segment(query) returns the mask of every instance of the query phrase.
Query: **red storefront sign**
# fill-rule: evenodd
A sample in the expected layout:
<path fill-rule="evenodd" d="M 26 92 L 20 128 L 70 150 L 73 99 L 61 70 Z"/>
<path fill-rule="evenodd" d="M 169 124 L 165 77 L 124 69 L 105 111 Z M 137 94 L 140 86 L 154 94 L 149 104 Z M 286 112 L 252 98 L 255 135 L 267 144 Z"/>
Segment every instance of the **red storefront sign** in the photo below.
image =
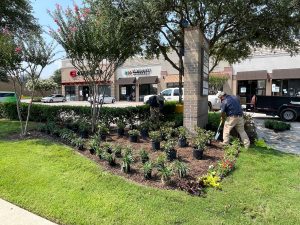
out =
<path fill-rule="evenodd" d="M 70 76 L 74 78 L 75 77 L 77 76 L 77 71 L 76 70 L 72 70 L 71 72 L 70 70 Z"/>

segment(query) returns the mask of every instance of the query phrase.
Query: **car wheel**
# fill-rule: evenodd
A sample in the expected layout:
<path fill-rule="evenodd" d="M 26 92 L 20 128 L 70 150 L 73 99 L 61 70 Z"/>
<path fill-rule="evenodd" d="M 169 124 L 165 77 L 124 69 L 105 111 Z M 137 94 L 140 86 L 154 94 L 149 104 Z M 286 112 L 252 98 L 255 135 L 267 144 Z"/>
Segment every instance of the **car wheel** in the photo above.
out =
<path fill-rule="evenodd" d="M 63 99 L 62 102 L 66 102 L 66 99 Z"/>
<path fill-rule="evenodd" d="M 297 116 L 297 114 L 295 110 L 287 108 L 287 109 L 282 110 L 280 114 L 280 118 L 283 120 L 288 122 L 296 120 Z"/>
<path fill-rule="evenodd" d="M 111 103 L 114 103 L 115 102 L 115 98 L 114 100 L 113 98 Z"/>
<path fill-rule="evenodd" d="M 53 103 L 53 99 L 49 99 L 51 100 L 48 102 Z"/>
<path fill-rule="evenodd" d="M 208 110 L 209 112 L 212 111 L 212 106 L 210 102 L 208 102 Z"/>

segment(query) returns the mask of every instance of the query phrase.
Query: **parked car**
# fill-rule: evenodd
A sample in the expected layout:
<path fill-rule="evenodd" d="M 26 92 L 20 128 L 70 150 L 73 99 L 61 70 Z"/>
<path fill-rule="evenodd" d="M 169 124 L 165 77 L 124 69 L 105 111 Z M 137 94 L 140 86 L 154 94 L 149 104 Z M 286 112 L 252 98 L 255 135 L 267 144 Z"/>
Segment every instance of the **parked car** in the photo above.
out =
<path fill-rule="evenodd" d="M 57 94 L 53 94 L 47 97 L 43 97 L 41 100 L 41 102 L 47 103 L 48 101 L 48 103 L 57 102 L 65 102 L 66 100 L 66 99 L 63 95 Z"/>
<path fill-rule="evenodd" d="M 165 101 L 179 101 L 179 88 L 169 88 L 160 92 L 160 93 L 165 99 Z M 220 100 L 216 95 L 208 95 L 208 107 L 209 111 L 216 110 L 220 110 L 221 101 Z M 145 96 L 144 97 L 144 103 L 147 104 L 148 104 L 149 100 L 150 97 L 154 95 L 147 95 Z M 184 101 L 184 89 L 182 89 L 183 91 L 183 95 L 182 97 Z"/>
<path fill-rule="evenodd" d="M 0 103 L 12 102 L 16 102 L 17 100 L 15 92 L 5 92 L 1 91 L 0 94 Z"/>
<path fill-rule="evenodd" d="M 96 102 L 99 103 L 113 103 L 115 102 L 115 98 L 107 95 L 104 95 L 104 98 L 103 95 L 99 95 L 96 99 Z M 90 103 L 93 102 L 93 98 L 92 97 L 88 97 L 88 100 Z"/>

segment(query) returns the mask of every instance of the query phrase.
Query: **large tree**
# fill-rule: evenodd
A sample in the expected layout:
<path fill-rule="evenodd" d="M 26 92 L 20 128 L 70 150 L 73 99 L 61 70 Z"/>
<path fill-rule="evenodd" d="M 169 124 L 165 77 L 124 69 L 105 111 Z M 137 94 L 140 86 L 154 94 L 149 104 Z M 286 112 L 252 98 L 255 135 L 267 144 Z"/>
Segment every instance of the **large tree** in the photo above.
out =
<path fill-rule="evenodd" d="M 162 54 L 169 63 L 179 71 L 180 83 L 184 74 L 183 62 L 184 32 L 184 27 L 188 26 L 199 27 L 209 42 L 210 47 L 211 71 L 221 60 L 225 60 L 230 63 L 234 63 L 246 58 L 250 55 L 253 49 L 264 46 L 272 48 L 276 48 L 285 49 L 292 54 L 299 50 L 299 42 L 295 39 L 299 34 L 299 0 L 259 0 L 255 1 L 249 0 L 205 0 L 201 1 L 189 0 L 118 0 L 114 2 L 123 13 L 122 16 L 131 18 L 136 22 L 136 26 L 140 28 L 140 32 L 147 34 L 145 47 L 147 56 L 156 56 Z M 169 54 L 171 51 L 176 52 L 178 59 L 172 59 Z M 98 0 L 101 5 L 102 0 Z"/>
<path fill-rule="evenodd" d="M 30 1 L 26 0 L 1 0 L 0 9 L 0 28 L 8 30 L 11 32 L 26 30 L 38 29 L 38 26 L 35 19 L 32 15 L 32 6 L 30 5 Z"/>
<path fill-rule="evenodd" d="M 59 4 L 56 6 L 56 10 L 49 14 L 52 16 L 58 27 L 57 31 L 52 30 L 52 35 L 57 42 L 65 49 L 68 58 L 70 58 L 73 66 L 74 66 L 90 87 L 90 93 L 94 102 L 91 106 L 92 130 L 95 131 L 101 106 L 99 107 L 96 100 L 99 98 L 99 84 L 109 82 L 117 67 L 123 63 L 129 57 L 135 54 L 140 48 L 141 44 L 131 30 L 126 20 L 122 19 L 120 13 L 109 0 L 100 5 L 96 4 L 92 1 L 88 1 L 89 4 L 80 8 L 75 4 L 73 9 L 68 8 L 64 11 Z"/>

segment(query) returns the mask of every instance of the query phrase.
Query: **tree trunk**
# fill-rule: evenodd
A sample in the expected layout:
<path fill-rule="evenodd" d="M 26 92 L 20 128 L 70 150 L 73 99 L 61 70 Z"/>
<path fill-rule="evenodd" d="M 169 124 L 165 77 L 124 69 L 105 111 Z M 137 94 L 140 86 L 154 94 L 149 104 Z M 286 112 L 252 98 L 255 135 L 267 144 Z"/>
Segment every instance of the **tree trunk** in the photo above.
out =
<path fill-rule="evenodd" d="M 13 79 L 12 78 L 13 82 L 14 89 L 16 96 L 17 100 L 16 102 L 16 106 L 19 120 L 20 124 L 21 135 L 22 137 L 24 132 L 23 127 L 22 116 L 20 110 L 20 106 L 21 104 L 20 99 L 21 97 L 19 96 L 22 96 L 22 90 L 21 88 L 20 95 L 17 94 L 17 92 L 16 81 Z"/>
<path fill-rule="evenodd" d="M 30 102 L 28 106 L 27 112 L 27 116 L 24 130 L 23 135 L 25 136 L 27 133 L 28 123 L 30 116 L 31 108 L 33 100 L 34 94 L 34 87 L 33 85 L 33 90 L 31 92 L 31 98 Z"/>

